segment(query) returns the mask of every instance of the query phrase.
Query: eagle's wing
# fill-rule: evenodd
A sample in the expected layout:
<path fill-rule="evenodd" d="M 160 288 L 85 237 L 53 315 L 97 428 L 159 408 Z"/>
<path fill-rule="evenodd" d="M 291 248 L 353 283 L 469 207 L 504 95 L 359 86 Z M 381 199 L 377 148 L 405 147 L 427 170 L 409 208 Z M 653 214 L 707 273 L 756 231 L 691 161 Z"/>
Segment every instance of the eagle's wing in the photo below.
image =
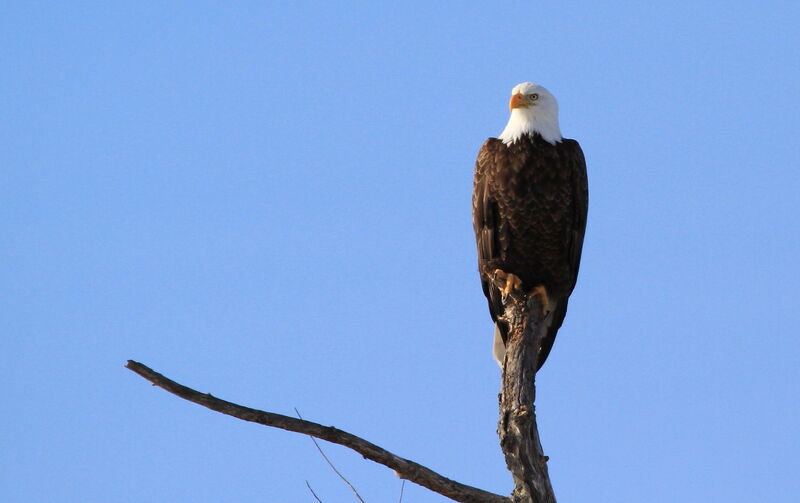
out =
<path fill-rule="evenodd" d="M 570 166 L 572 171 L 572 182 L 573 222 L 568 239 L 569 258 L 572 278 L 570 293 L 576 284 L 580 263 L 587 221 L 588 209 L 588 180 L 585 159 L 580 145 L 575 140 L 564 140 L 564 156 L 565 164 Z"/>
<path fill-rule="evenodd" d="M 585 160 L 582 150 L 577 142 L 573 140 L 563 140 L 560 146 L 559 157 L 565 168 L 570 170 L 572 218 L 570 227 L 565 235 L 570 273 L 570 284 L 567 296 L 559 302 L 552 314 L 553 318 L 543 340 L 538 362 L 538 369 L 543 365 L 551 350 L 557 333 L 563 322 L 567 311 L 568 299 L 576 283 L 579 270 L 588 212 L 588 181 Z"/>
<path fill-rule="evenodd" d="M 473 224 L 478 252 L 479 270 L 493 268 L 493 263 L 501 258 L 501 232 L 497 202 L 492 196 L 489 172 L 494 171 L 493 163 L 502 162 L 502 154 L 504 146 L 500 140 L 490 138 L 482 146 L 478 154 L 475 171 L 472 206 L 473 212 Z M 487 299 L 492 320 L 497 322 L 497 317 L 503 313 L 503 305 L 500 291 L 481 276 L 482 288 Z M 501 330 L 502 337 L 505 342 L 507 330 L 502 325 Z"/>

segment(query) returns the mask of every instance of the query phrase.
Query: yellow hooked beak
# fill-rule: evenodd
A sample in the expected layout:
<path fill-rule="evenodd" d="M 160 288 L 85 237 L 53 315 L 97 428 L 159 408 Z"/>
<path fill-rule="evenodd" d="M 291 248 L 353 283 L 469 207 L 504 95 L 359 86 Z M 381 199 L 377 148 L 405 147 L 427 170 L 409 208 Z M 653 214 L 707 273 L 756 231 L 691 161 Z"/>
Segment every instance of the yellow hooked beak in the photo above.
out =
<path fill-rule="evenodd" d="M 531 104 L 525 96 L 521 93 L 517 93 L 512 96 L 509 103 L 509 110 L 512 110 L 516 108 L 527 108 L 531 106 Z"/>

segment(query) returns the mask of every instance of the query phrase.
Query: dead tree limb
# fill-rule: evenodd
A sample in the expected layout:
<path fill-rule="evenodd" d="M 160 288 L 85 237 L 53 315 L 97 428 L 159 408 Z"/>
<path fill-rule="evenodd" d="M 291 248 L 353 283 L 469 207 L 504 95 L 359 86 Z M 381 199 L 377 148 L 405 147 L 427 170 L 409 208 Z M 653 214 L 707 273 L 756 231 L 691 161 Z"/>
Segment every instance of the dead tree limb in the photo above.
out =
<path fill-rule="evenodd" d="M 548 459 L 543 453 L 535 417 L 535 379 L 539 351 L 543 334 L 540 328 L 545 319 L 538 296 L 509 295 L 505 302 L 503 319 L 509 326 L 500 399 L 500 413 L 498 432 L 508 468 L 511 472 L 515 483 L 512 500 L 516 502 L 535 503 L 556 503 L 555 497 L 549 478 L 547 463 Z M 491 279 L 502 288 L 504 281 L 498 278 Z"/>
<path fill-rule="evenodd" d="M 464 503 L 511 503 L 508 498 L 460 483 L 447 478 L 417 463 L 400 457 L 380 447 L 354 435 L 336 428 L 279 414 L 254 409 L 229 402 L 184 386 L 154 371 L 141 363 L 129 360 L 126 367 L 152 383 L 175 395 L 218 412 L 247 421 L 308 435 L 347 447 L 359 453 L 365 458 L 393 469 L 399 477 L 413 482 L 451 499 Z"/>
<path fill-rule="evenodd" d="M 543 453 L 535 417 L 535 376 L 542 335 L 542 325 L 546 317 L 538 297 L 512 294 L 506 300 L 502 318 L 509 326 L 500 399 L 500 414 L 498 432 L 507 467 L 511 471 L 515 485 L 511 499 L 453 481 L 417 463 L 400 457 L 359 437 L 336 428 L 278 414 L 249 408 L 196 391 L 171 380 L 140 363 L 129 360 L 126 367 L 158 386 L 175 395 L 213 410 L 244 420 L 308 435 L 342 445 L 358 452 L 365 458 L 393 469 L 400 478 L 411 481 L 456 501 L 467 503 L 556 503 L 548 472 L 547 458 Z M 480 271 L 500 288 L 504 287 L 504 279 L 488 275 Z"/>

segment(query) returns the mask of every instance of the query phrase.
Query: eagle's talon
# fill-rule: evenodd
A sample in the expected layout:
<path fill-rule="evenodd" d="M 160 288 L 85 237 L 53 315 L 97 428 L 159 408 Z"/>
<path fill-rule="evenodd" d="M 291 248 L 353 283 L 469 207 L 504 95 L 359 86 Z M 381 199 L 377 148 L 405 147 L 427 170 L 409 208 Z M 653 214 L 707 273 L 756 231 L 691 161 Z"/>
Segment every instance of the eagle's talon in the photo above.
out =
<path fill-rule="evenodd" d="M 549 315 L 549 297 L 546 289 L 543 285 L 539 285 L 529 292 L 528 297 L 539 296 L 542 308 L 541 313 L 543 317 Z"/>
<path fill-rule="evenodd" d="M 521 290 L 522 283 L 519 277 L 511 273 L 507 273 L 498 268 L 493 273 L 493 280 L 495 280 L 499 277 L 504 280 L 504 286 L 500 291 L 502 300 L 505 301 L 512 291 Z"/>
<path fill-rule="evenodd" d="M 505 284 L 504 293 L 507 297 L 512 291 L 521 290 L 522 283 L 519 277 L 513 274 L 509 274 Z"/>

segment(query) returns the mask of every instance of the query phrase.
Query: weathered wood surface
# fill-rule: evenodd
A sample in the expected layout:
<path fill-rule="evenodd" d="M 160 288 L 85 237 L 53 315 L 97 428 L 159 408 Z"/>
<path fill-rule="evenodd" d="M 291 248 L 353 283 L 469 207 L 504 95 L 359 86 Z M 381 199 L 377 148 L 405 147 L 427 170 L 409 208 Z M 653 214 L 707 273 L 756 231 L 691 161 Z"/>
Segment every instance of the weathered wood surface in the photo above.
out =
<path fill-rule="evenodd" d="M 536 388 L 535 383 L 537 360 L 543 332 L 540 328 L 545 319 L 539 297 L 524 297 L 510 296 L 506 299 L 503 318 L 509 325 L 509 334 L 507 342 L 500 399 L 500 416 L 498 424 L 498 431 L 507 466 L 512 474 L 516 486 L 511 496 L 515 502 L 536 503 L 555 503 L 556 499 L 550 482 L 547 464 L 548 458 L 544 455 L 536 422 L 535 409 Z"/>

